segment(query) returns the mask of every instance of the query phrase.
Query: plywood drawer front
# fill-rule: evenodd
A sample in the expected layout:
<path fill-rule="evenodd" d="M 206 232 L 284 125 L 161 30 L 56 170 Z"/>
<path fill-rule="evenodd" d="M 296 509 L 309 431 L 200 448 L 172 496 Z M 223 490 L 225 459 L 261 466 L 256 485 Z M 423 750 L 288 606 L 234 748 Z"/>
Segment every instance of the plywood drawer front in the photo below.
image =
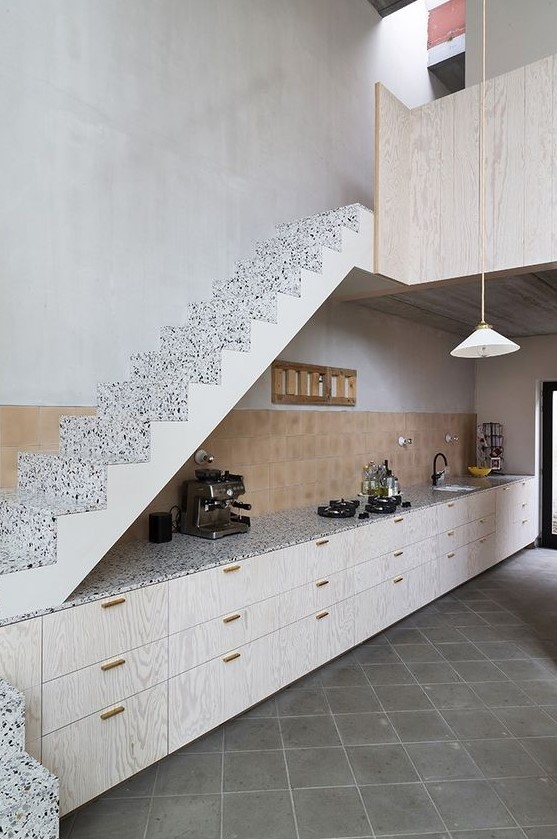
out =
<path fill-rule="evenodd" d="M 495 531 L 495 515 L 487 515 L 477 520 L 452 529 L 440 535 L 439 540 L 440 553 L 441 555 L 470 543 L 486 535 Z"/>
<path fill-rule="evenodd" d="M 461 498 L 448 501 L 439 506 L 439 520 L 441 532 L 451 530 L 464 524 L 473 518 L 470 505 L 470 499 L 465 499 Z"/>
<path fill-rule="evenodd" d="M 383 519 L 376 519 L 367 524 L 357 527 L 352 531 L 353 537 L 353 558 L 355 564 L 361 564 L 378 557 L 386 553 L 390 549 L 393 537 L 393 531 L 392 520 Z"/>
<path fill-rule="evenodd" d="M 495 533 L 490 533 L 476 541 L 470 545 L 470 552 L 468 564 L 469 577 L 475 576 L 490 567 L 495 563 Z"/>
<path fill-rule="evenodd" d="M 0 678 L 4 679 L 22 691 L 27 688 L 41 684 L 41 617 L 0 627 Z"/>
<path fill-rule="evenodd" d="M 220 724 L 224 721 L 223 686 L 223 672 L 221 659 L 215 659 L 185 672 L 169 680 L 169 752 L 172 752 L 200 736 Z"/>
<path fill-rule="evenodd" d="M 162 684 L 138 694 L 115 707 L 105 709 L 102 715 L 115 711 L 119 712 L 102 720 L 99 712 L 50 734 L 43 738 L 42 751 L 43 762 L 60 780 L 60 799 L 61 815 L 72 810 L 163 757 L 167 752 L 167 684 Z"/>
<path fill-rule="evenodd" d="M 167 640 L 163 639 L 151 644 L 131 650 L 115 658 L 88 667 L 44 683 L 43 688 L 43 734 L 46 734 L 91 714 L 109 705 L 115 704 L 129 697 L 168 679 L 167 656 Z"/>
<path fill-rule="evenodd" d="M 467 521 L 472 521 L 477 519 L 494 515 L 496 511 L 496 489 L 490 489 L 476 493 L 472 493 L 465 499 L 469 512 Z"/>
<path fill-rule="evenodd" d="M 281 625 L 286 625 L 301 619 L 330 605 L 346 599 L 354 594 L 354 569 L 350 568 L 342 571 L 324 576 L 306 585 L 281 595 Z"/>
<path fill-rule="evenodd" d="M 468 577 L 468 567 L 471 548 L 468 544 L 461 547 L 441 555 L 439 559 L 440 593 L 443 593 L 452 589 L 464 582 Z"/>
<path fill-rule="evenodd" d="M 431 537 L 439 532 L 437 507 L 422 510 L 417 510 L 409 513 L 404 510 L 388 520 L 391 530 L 387 552 L 405 548 L 415 543 Z"/>
<path fill-rule="evenodd" d="M 169 630 L 172 634 L 277 595 L 288 586 L 288 577 L 285 569 L 291 565 L 300 569 L 305 566 L 296 562 L 298 552 L 304 554 L 305 548 L 302 544 L 294 549 L 286 549 L 250 558 L 186 576 L 169 582 Z"/>
<path fill-rule="evenodd" d="M 386 596 L 387 584 L 384 583 L 356 594 L 354 600 L 354 610 L 355 644 L 360 643 L 381 631 L 387 626 L 387 610 L 388 600 Z"/>
<path fill-rule="evenodd" d="M 409 570 L 415 567 L 431 561 L 436 558 L 439 552 L 439 541 L 437 535 L 428 539 L 423 540 L 391 552 L 380 559 L 382 581 L 392 578 Z"/>
<path fill-rule="evenodd" d="M 231 650 L 218 660 L 223 672 L 222 679 L 224 718 L 228 719 L 235 716 L 278 690 L 282 686 L 281 677 L 279 633 L 274 632 L 235 650 Z"/>
<path fill-rule="evenodd" d="M 241 646 L 255 639 L 278 629 L 280 624 L 280 597 L 275 597 L 259 602 L 170 636 L 169 641 L 169 675 L 173 676 L 199 665 L 218 656 L 234 647 Z"/>
<path fill-rule="evenodd" d="M 314 614 L 281 628 L 279 635 L 281 685 L 285 686 L 298 679 L 317 667 L 317 628 Z"/>
<path fill-rule="evenodd" d="M 133 648 L 146 645 L 167 635 L 167 583 L 162 583 L 84 605 L 47 615 L 43 619 L 43 679 L 47 681 L 97 662 L 103 661 Z"/>
<path fill-rule="evenodd" d="M 315 619 L 317 634 L 316 651 L 318 665 L 323 664 L 354 646 L 354 600 L 351 596 L 349 599 L 336 603 L 331 606 L 316 613 Z"/>

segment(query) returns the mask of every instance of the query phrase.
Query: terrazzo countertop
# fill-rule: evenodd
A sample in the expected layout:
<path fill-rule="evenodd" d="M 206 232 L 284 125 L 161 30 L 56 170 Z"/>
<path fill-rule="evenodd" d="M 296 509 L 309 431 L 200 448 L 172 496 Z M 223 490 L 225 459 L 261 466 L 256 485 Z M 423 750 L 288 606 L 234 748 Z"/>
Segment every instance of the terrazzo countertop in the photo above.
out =
<path fill-rule="evenodd" d="M 390 517 L 382 514 L 370 514 L 370 518 L 361 520 L 356 517 L 338 520 L 317 516 L 317 504 L 252 518 L 251 530 L 245 534 L 237 534 L 214 541 L 175 533 L 171 542 L 155 544 L 142 539 L 113 547 L 64 603 L 56 607 L 0 621 L 0 625 L 6 624 L 64 609 L 211 568 L 355 528 L 372 526 L 376 522 Z M 531 475 L 508 475 L 482 478 L 449 478 L 446 483 L 451 486 L 472 487 L 474 490 L 440 491 L 425 483 L 403 488 L 403 501 L 411 501 L 411 508 L 402 510 L 398 507 L 396 514 L 410 514 L 414 511 L 437 505 L 459 497 L 466 497 L 478 491 L 489 489 L 532 477 Z"/>

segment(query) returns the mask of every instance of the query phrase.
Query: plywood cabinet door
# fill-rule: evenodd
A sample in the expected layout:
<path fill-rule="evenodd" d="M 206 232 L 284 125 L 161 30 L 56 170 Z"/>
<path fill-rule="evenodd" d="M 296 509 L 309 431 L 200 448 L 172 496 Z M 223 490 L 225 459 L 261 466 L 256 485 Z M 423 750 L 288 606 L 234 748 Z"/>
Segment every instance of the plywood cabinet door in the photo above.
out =
<path fill-rule="evenodd" d="M 226 719 L 233 717 L 277 691 L 281 686 L 281 677 L 279 632 L 274 632 L 221 656 L 223 716 Z"/>
<path fill-rule="evenodd" d="M 354 598 L 351 597 L 343 601 L 334 604 L 316 613 L 315 618 L 317 639 L 316 646 L 317 664 L 321 665 L 346 651 L 354 645 Z"/>
<path fill-rule="evenodd" d="M 167 684 L 161 684 L 120 703 L 56 731 L 43 738 L 43 762 L 60 780 L 60 807 L 62 815 L 72 810 L 163 757 L 167 752 Z"/>
<path fill-rule="evenodd" d="M 288 685 L 317 667 L 317 637 L 316 620 L 314 614 L 281 628 L 279 635 L 279 642 L 281 669 L 281 685 Z"/>
<path fill-rule="evenodd" d="M 25 734 L 27 750 L 39 759 L 41 755 L 41 688 L 42 646 L 41 617 L 0 627 L 0 677 L 19 689 L 25 695 Z"/>
<path fill-rule="evenodd" d="M 354 620 L 355 634 L 354 643 L 358 644 L 380 632 L 389 624 L 387 615 L 388 603 L 389 582 L 378 585 L 356 594 L 354 600 Z"/>
<path fill-rule="evenodd" d="M 223 675 L 222 662 L 217 658 L 169 679 L 169 751 L 172 752 L 224 722 L 223 691 Z"/>

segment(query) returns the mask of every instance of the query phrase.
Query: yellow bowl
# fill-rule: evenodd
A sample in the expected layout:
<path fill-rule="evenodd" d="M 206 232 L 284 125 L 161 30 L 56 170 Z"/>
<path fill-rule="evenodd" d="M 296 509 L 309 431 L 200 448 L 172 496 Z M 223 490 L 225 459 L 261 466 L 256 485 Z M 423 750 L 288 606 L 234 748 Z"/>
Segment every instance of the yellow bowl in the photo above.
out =
<path fill-rule="evenodd" d="M 469 473 L 476 477 L 484 477 L 488 475 L 491 471 L 490 467 L 467 466 Z"/>

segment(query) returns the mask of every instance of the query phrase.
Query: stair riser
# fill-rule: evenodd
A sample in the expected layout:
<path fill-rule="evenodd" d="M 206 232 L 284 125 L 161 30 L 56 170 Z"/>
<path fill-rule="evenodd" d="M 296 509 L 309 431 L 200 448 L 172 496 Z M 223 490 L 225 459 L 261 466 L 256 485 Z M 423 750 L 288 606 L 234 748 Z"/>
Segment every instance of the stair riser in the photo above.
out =
<path fill-rule="evenodd" d="M 250 335 L 250 319 L 240 305 L 235 301 L 206 301 L 189 305 L 184 326 L 191 334 L 194 341 L 202 341 L 201 347 L 206 353 L 207 341 L 207 336 L 218 336 L 218 341 L 223 349 L 241 352 L 248 352 L 251 346 Z"/>
<path fill-rule="evenodd" d="M 58 456 L 32 453 L 20 453 L 18 461 L 18 488 L 21 499 L 31 496 L 41 496 L 65 500 L 89 510 L 102 509 L 106 504 L 106 492 L 107 476 L 106 465 L 98 462 L 92 462 L 80 458 L 64 459 Z"/>
<path fill-rule="evenodd" d="M 326 244 L 323 240 L 327 235 L 334 235 L 334 231 L 341 227 L 346 227 L 358 233 L 361 205 L 355 204 L 294 222 L 278 225 L 277 230 L 279 236 L 301 236 L 307 239 L 313 238 L 321 243 Z"/>
<path fill-rule="evenodd" d="M 236 279 L 214 284 L 213 291 L 213 297 L 214 301 L 223 300 L 236 304 L 244 297 L 249 296 L 250 300 L 249 307 L 250 319 L 273 323 L 277 323 L 278 312 L 277 293 L 268 291 L 264 282 L 249 288 L 240 280 Z"/>
<path fill-rule="evenodd" d="M 131 381 L 143 387 L 151 387 L 153 383 L 174 384 L 178 379 L 186 383 L 220 384 L 220 365 L 213 364 L 209 365 L 205 359 L 177 353 L 159 352 L 150 352 L 131 356 Z"/>
<path fill-rule="evenodd" d="M 115 423 L 125 423 L 134 422 L 138 423 L 182 421 L 188 420 L 188 383 L 183 381 L 175 381 L 165 389 L 164 383 L 154 383 L 146 386 L 137 382 L 126 382 L 99 385 L 97 390 L 98 410 L 99 418 Z"/>
<path fill-rule="evenodd" d="M 20 504 L 7 504 L 0 501 L 0 574 L 10 573 L 31 567 L 37 567 L 56 563 L 57 522 L 54 515 Z M 2 549 L 5 545 L 9 546 L 4 554 Z"/>
<path fill-rule="evenodd" d="M 236 283 L 245 289 L 244 293 L 248 293 L 249 289 L 265 290 L 299 297 L 301 293 L 301 268 L 278 264 L 270 258 L 261 256 L 246 262 L 239 263 L 232 279 Z"/>
<path fill-rule="evenodd" d="M 148 424 L 128 422 L 124 424 L 96 417 L 87 417 L 69 416 L 60 418 L 60 456 L 66 458 L 75 457 L 88 458 L 109 464 L 143 462 L 150 459 L 150 429 Z"/>

